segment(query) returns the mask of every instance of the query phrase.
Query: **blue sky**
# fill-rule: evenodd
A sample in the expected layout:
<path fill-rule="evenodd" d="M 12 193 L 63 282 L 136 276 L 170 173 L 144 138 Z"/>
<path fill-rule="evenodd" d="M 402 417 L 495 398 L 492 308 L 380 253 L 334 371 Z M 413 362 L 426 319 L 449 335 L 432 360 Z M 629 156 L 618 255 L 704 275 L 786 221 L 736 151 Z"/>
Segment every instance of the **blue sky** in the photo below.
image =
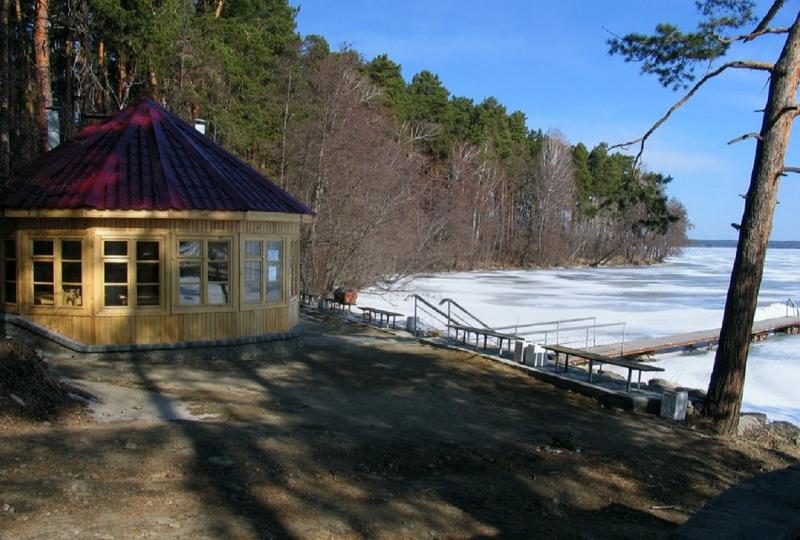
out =
<path fill-rule="evenodd" d="M 686 29 L 694 28 L 697 18 L 692 0 L 563 0 L 559 2 L 500 0 L 494 3 L 469 0 L 348 0 L 291 0 L 299 8 L 298 29 L 301 34 L 321 34 L 335 49 L 344 44 L 362 53 L 367 60 L 384 52 L 401 65 L 406 80 L 425 68 L 436 73 L 454 95 L 470 97 L 478 102 L 492 95 L 509 109 L 525 112 L 530 129 L 560 130 L 571 143 L 582 142 L 590 147 L 600 142 L 618 143 L 637 138 L 682 95 L 660 87 L 655 77 L 640 75 L 638 66 L 607 55 L 607 33 L 651 32 L 657 22 L 674 22 Z M 767 97 L 767 78 L 764 73 L 734 70 L 712 81 L 651 138 L 643 156 L 646 167 L 675 177 L 668 191 L 684 203 L 695 226 L 690 237 L 706 239 L 736 239 L 736 233 L 729 223 L 740 222 L 744 202 L 738 195 L 747 191 L 756 142 L 748 140 L 728 147 L 725 142 L 744 133 L 760 130 L 760 114 L 752 112 L 763 107 Z M 790 175 L 782 181 L 772 240 L 800 240 L 800 175 Z M 731 57 L 775 62 L 782 46 L 782 36 L 768 36 L 732 50 Z M 786 165 L 800 166 L 800 135 L 796 126 Z M 789 25 L 800 3 L 789 0 L 775 25 Z M 769 2 L 760 1 L 761 14 Z"/>

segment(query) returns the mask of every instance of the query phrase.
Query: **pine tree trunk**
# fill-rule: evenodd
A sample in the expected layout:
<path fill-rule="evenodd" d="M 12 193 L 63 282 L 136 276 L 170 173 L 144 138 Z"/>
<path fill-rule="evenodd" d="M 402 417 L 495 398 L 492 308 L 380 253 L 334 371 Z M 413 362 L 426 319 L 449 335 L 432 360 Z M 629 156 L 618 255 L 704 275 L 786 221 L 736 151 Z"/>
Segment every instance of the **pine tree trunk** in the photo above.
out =
<path fill-rule="evenodd" d="M 48 39 L 48 7 L 49 0 L 37 0 L 35 13 L 34 32 L 33 36 L 35 57 L 37 94 L 37 130 L 39 134 L 40 146 L 43 152 L 49 151 L 48 136 L 48 109 L 52 107 L 52 98 L 50 82 L 49 50 Z"/>
<path fill-rule="evenodd" d="M 9 54 L 10 38 L 9 0 L 0 0 L 0 116 L 0 177 L 7 177 L 10 172 L 10 112 L 9 108 L 10 92 L 9 64 L 10 58 Z"/>
<path fill-rule="evenodd" d="M 771 77 L 768 100 L 757 145 L 749 190 L 747 194 L 737 250 L 726 303 L 718 348 L 708 390 L 708 400 L 705 413 L 714 423 L 714 427 L 722 435 L 733 435 L 738 424 L 751 334 L 768 242 L 770 237 L 779 184 L 784 167 L 784 158 L 794 117 L 800 72 L 800 14 L 790 29 L 788 37 Z"/>
<path fill-rule="evenodd" d="M 75 56 L 74 51 L 74 33 L 70 27 L 67 31 L 65 43 L 64 91 L 63 100 L 64 111 L 62 124 L 63 126 L 64 140 L 70 140 L 74 132 L 74 125 L 75 109 L 73 89 L 75 79 L 73 71 L 73 64 Z"/>

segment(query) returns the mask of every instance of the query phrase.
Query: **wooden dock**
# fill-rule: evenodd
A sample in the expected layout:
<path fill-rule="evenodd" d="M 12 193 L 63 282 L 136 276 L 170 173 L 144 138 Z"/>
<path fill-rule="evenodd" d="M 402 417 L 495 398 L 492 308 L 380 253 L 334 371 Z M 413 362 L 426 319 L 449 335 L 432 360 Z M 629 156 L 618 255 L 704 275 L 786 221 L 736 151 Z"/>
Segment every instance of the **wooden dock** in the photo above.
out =
<path fill-rule="evenodd" d="M 588 348 L 587 351 L 597 354 L 614 357 L 632 357 L 676 351 L 691 348 L 714 346 L 719 341 L 720 328 L 661 337 L 633 340 L 620 344 L 605 345 Z M 781 332 L 788 333 L 800 329 L 800 317 L 780 317 L 753 322 L 752 339 L 759 339 L 775 332 Z"/>

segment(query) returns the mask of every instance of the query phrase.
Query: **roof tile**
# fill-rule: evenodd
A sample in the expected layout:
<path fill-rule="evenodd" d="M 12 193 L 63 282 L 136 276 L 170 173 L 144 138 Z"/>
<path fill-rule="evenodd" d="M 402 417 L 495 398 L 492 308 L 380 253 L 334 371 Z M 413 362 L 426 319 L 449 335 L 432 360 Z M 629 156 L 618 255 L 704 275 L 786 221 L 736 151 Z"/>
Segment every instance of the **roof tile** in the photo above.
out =
<path fill-rule="evenodd" d="M 74 139 L 43 155 L 9 179 L 0 194 L 0 207 L 10 209 L 187 210 L 250 211 L 314 214 L 310 208 L 277 186 L 244 162 L 226 151 L 190 125 L 147 98 L 134 104 L 102 122 L 85 128 Z"/>

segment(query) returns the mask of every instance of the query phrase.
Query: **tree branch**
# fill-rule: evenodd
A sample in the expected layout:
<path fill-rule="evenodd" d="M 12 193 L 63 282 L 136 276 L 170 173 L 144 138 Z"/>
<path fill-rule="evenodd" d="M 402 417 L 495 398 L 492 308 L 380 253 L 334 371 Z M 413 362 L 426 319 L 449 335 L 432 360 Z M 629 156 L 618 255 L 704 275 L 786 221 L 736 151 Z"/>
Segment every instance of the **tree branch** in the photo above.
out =
<path fill-rule="evenodd" d="M 728 145 L 731 145 L 749 138 L 754 138 L 762 141 L 762 136 L 758 133 L 754 132 L 750 132 L 743 135 L 739 137 L 733 139 L 727 142 Z"/>
<path fill-rule="evenodd" d="M 773 27 L 771 28 L 766 28 L 746 34 L 736 35 L 725 38 L 719 38 L 719 41 L 729 44 L 739 41 L 747 42 L 763 35 L 772 34 L 785 34 L 789 32 L 789 27 Z"/>
<path fill-rule="evenodd" d="M 793 173 L 800 174 L 800 167 L 784 167 L 783 170 L 783 174 L 785 177 L 786 173 Z"/>
<path fill-rule="evenodd" d="M 785 0 L 774 0 L 768 11 L 751 33 L 751 37 L 744 40 L 746 42 L 762 34 L 772 20 L 780 10 L 785 2 Z"/>
<path fill-rule="evenodd" d="M 643 153 L 645 143 L 650 136 L 664 123 L 668 120 L 675 111 L 683 105 L 709 80 L 719 75 L 728 69 L 744 69 L 757 70 L 771 72 L 774 67 L 774 64 L 752 61 L 734 61 L 721 65 L 716 69 L 707 73 L 678 101 L 640 138 L 628 142 L 612 145 L 609 150 L 618 148 L 627 149 L 633 145 L 638 143 L 640 146 L 633 165 L 637 167 Z"/>

